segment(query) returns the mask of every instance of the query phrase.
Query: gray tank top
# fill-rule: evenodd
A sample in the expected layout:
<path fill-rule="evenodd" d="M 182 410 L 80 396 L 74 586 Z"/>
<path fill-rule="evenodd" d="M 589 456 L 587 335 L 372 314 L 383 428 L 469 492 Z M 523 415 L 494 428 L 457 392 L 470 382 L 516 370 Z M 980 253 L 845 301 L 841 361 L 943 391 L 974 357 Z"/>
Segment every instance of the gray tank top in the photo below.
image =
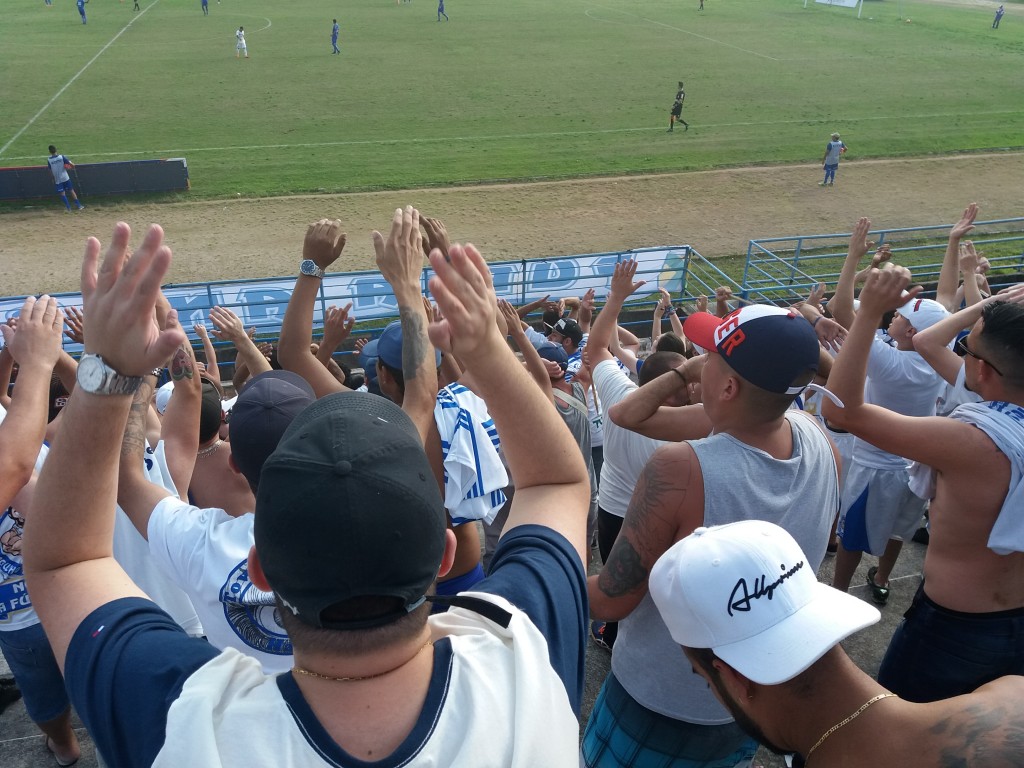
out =
<path fill-rule="evenodd" d="M 803 550 L 816 572 L 824 557 L 832 522 L 839 506 L 838 472 L 829 441 L 811 418 L 795 413 L 786 415 L 793 433 L 793 452 L 789 459 L 779 460 L 724 433 L 689 442 L 700 463 L 704 483 L 705 505 L 704 526 L 720 525 L 747 519 L 766 520 L 787 529 Z M 673 641 L 649 594 L 620 625 L 612 659 L 612 672 L 633 698 L 652 711 L 690 723 L 714 725 L 732 722 L 732 717 L 714 696 L 706 682 L 694 672 L 678 645 Z"/>

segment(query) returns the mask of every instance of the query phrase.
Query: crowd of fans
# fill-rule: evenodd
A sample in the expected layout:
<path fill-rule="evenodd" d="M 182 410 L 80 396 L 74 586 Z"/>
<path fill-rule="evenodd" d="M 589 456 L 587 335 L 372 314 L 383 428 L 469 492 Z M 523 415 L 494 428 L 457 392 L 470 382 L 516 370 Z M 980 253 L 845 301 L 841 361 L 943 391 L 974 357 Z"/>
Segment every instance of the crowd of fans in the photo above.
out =
<path fill-rule="evenodd" d="M 0 682 L 0 709 L 21 697 L 58 765 L 72 765 L 81 755 L 70 717 L 73 704 L 107 765 L 707 766 L 749 766 L 759 745 L 814 766 L 1018 765 L 1024 661 L 1024 285 L 991 292 L 986 263 L 967 239 L 978 210 L 972 203 L 952 228 L 935 299 L 926 299 L 885 246 L 871 253 L 868 219 L 858 220 L 835 292 L 826 303 L 823 285 L 792 307 L 747 304 L 725 288 L 685 310 L 663 289 L 654 311 L 651 354 L 618 321 L 624 303 L 642 288 L 633 260 L 617 264 L 605 305 L 597 312 L 593 293 L 515 307 L 496 298 L 487 264 L 474 246 L 451 243 L 443 224 L 409 207 L 395 211 L 388 234 L 373 233 L 377 267 L 394 292 L 400 316 L 372 341 L 358 341 L 361 374 L 333 359 L 355 328 L 350 305 L 326 312 L 322 340 L 313 344 L 317 290 L 347 243 L 339 221 L 325 219 L 309 225 L 278 344 L 261 347 L 231 310 L 217 306 L 196 330 L 203 347 L 201 363 L 159 286 L 172 257 L 156 224 L 130 253 L 130 229 L 119 223 L 105 251 L 90 237 L 82 271 L 82 307 L 62 309 L 52 297 L 27 298 L 17 319 L 2 325 L 0 431 L 0 646 L 15 679 Z M 879 609 L 846 593 L 863 554 L 879 558 L 867 573 L 872 602 L 886 606 L 889 576 L 904 541 L 919 534 L 927 513 L 929 541 L 922 582 L 874 680 L 845 656 L 839 641 L 880 619 Z M 611 652 L 611 669 L 579 738 L 587 642 Z M 224 392 L 211 335 L 238 351 L 230 394 Z M 829 554 L 837 556 L 832 587 L 814 577 Z M 80 361 L 61 350 L 64 332 L 85 346 Z M 425 255 L 433 269 L 428 300 L 419 287 Z"/>

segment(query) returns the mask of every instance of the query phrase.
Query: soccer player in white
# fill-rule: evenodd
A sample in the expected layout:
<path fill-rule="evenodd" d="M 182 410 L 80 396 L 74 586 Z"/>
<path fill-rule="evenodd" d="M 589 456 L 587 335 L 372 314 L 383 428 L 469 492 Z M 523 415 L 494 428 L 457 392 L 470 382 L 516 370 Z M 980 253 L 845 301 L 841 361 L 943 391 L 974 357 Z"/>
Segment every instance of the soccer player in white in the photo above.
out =
<path fill-rule="evenodd" d="M 250 57 L 248 55 L 244 32 L 244 29 L 241 25 L 236 32 L 236 37 L 237 41 L 236 46 L 236 58 L 243 54 L 246 58 Z"/>

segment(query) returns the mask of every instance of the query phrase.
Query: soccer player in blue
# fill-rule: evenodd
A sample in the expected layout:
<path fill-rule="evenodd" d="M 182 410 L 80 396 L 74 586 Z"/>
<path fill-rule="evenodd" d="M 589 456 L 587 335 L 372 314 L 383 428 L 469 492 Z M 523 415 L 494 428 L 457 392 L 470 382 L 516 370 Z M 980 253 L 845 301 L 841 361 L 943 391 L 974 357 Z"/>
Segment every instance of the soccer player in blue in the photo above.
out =
<path fill-rule="evenodd" d="M 208 2 L 208 0 L 201 0 L 201 5 L 204 15 L 209 15 Z"/>
<path fill-rule="evenodd" d="M 87 21 L 85 7 L 85 0 L 77 0 L 76 4 L 82 20 L 82 23 L 86 25 Z"/>
<path fill-rule="evenodd" d="M 66 168 L 74 168 L 74 164 L 65 155 L 57 154 L 55 145 L 49 145 L 50 156 L 47 161 L 56 186 L 56 191 L 60 196 L 67 210 L 72 210 L 68 197 L 69 192 L 79 211 L 85 208 L 78 199 Z"/>
<path fill-rule="evenodd" d="M 331 41 L 333 49 L 332 54 L 339 54 L 340 50 L 337 44 L 340 28 L 338 22 L 334 18 L 331 36 Z"/>
<path fill-rule="evenodd" d="M 440 22 L 442 14 L 447 22 L 449 19 L 445 11 L 444 4 L 444 0 L 439 0 L 437 21 Z"/>

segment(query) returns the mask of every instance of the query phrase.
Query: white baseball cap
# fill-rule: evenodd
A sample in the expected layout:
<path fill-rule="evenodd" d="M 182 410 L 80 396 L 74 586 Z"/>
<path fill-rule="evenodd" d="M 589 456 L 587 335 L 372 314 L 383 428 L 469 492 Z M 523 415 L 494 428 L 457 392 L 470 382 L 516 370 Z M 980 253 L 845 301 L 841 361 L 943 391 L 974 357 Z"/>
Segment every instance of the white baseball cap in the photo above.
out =
<path fill-rule="evenodd" d="M 673 639 L 682 646 L 712 649 L 718 657 L 755 683 L 775 686 L 799 675 L 844 638 L 880 620 L 880 611 L 863 601 L 819 582 L 805 555 L 790 534 L 773 523 L 751 520 L 714 527 L 701 527 L 669 549 L 654 565 L 649 580 L 650 593 Z"/>
<path fill-rule="evenodd" d="M 173 391 L 174 387 L 174 383 L 169 381 L 157 389 L 155 399 L 155 404 L 158 412 L 162 415 L 165 411 Z"/>
<path fill-rule="evenodd" d="M 899 314 L 906 319 L 917 332 L 926 330 L 946 317 L 950 314 L 941 304 L 934 300 L 923 298 L 914 298 L 907 302 L 898 309 Z"/>

